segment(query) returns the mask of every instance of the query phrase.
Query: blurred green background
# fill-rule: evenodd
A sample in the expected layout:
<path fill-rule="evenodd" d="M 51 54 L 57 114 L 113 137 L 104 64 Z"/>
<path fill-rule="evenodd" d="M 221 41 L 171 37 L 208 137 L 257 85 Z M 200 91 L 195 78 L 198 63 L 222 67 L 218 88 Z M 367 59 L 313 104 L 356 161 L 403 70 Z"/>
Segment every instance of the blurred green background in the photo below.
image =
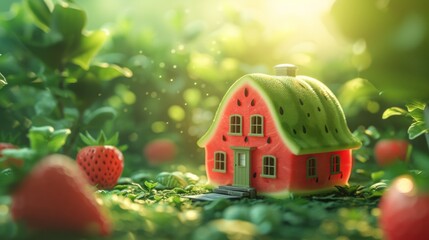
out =
<path fill-rule="evenodd" d="M 200 1 L 194 0 L 174 1 L 104 0 L 46 1 L 48 8 L 36 1 L 2 0 L 0 4 L 0 72 L 6 77 L 8 85 L 0 91 L 0 140 L 13 139 L 18 146 L 27 144 L 26 134 L 30 126 L 52 125 L 56 128 L 71 128 L 72 134 L 63 151 L 73 157 L 81 144 L 77 133 L 87 131 L 94 133 L 102 129 L 110 134 L 120 132 L 120 143 L 128 145 L 125 172 L 149 166 L 150 158 L 158 158 L 143 154 L 143 149 L 157 139 L 170 139 L 178 150 L 172 163 L 197 166 L 203 164 L 204 155 L 195 142 L 208 128 L 221 98 L 231 84 L 244 74 L 257 72 L 273 74 L 273 66 L 280 63 L 291 63 L 299 66 L 299 74 L 311 76 L 324 82 L 339 98 L 352 131 L 361 125 L 374 125 L 380 130 L 404 137 L 410 123 L 402 119 L 380 119 L 384 109 L 393 106 L 401 106 L 415 100 L 427 102 L 429 98 L 428 76 L 429 38 L 429 3 L 418 0 L 310 0 Z M 415 139 L 414 145 L 424 147 L 423 139 Z"/>

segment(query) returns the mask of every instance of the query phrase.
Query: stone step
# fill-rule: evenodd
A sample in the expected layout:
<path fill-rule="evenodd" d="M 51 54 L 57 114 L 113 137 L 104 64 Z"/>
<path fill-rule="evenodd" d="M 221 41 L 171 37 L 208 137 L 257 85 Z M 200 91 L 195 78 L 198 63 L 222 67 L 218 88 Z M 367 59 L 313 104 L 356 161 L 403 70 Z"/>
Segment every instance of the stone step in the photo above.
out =
<path fill-rule="evenodd" d="M 228 190 L 230 191 L 245 192 L 249 194 L 247 196 L 250 198 L 255 198 L 256 196 L 256 192 L 255 188 L 249 187 L 234 186 L 228 185 L 221 185 L 223 186 L 219 186 L 218 189 Z"/>
<path fill-rule="evenodd" d="M 224 194 L 234 196 L 244 197 L 248 197 L 250 194 L 247 192 L 237 191 L 225 189 L 217 188 L 212 191 L 215 193 Z"/>

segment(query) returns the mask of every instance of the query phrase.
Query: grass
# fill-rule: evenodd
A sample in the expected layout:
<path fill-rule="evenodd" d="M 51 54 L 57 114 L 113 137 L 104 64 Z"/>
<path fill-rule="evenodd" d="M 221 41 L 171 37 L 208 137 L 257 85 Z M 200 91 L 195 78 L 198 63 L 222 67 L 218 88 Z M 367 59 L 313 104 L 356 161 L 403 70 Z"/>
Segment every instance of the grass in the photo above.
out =
<path fill-rule="evenodd" d="M 353 184 L 348 187 L 338 187 L 336 191 L 326 194 L 303 197 L 299 196 L 292 196 L 287 199 L 276 199 L 267 197 L 252 199 L 230 200 L 222 199 L 210 202 L 194 202 L 183 196 L 208 192 L 212 189 L 204 184 L 204 180 L 191 173 L 171 172 L 161 173 L 155 176 L 142 172 L 138 172 L 129 177 L 121 178 L 118 185 L 112 191 L 100 190 L 95 193 L 100 203 L 108 208 L 114 224 L 114 233 L 105 239 L 213 239 L 381 239 L 382 234 L 377 224 L 379 213 L 377 206 L 386 184 L 359 185 Z M 33 239 L 39 237 L 46 239 L 71 239 L 82 238 L 62 233 L 51 233 L 43 235 L 39 233 L 29 232 L 23 227 L 12 222 L 8 213 L 8 206 L 11 200 L 4 196 L 0 203 L 0 234 L 6 238 Z"/>

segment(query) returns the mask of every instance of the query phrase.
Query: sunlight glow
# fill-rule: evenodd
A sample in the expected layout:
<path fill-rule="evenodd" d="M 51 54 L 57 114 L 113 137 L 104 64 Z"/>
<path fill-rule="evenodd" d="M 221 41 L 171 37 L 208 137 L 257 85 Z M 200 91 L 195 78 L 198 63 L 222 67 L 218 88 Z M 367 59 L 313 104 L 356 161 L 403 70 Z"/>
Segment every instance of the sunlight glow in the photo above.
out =
<path fill-rule="evenodd" d="M 400 193 L 407 194 L 407 195 L 412 193 L 414 189 L 414 184 L 410 178 L 406 177 L 401 177 L 403 178 L 398 179 L 396 183 L 396 187 Z"/>

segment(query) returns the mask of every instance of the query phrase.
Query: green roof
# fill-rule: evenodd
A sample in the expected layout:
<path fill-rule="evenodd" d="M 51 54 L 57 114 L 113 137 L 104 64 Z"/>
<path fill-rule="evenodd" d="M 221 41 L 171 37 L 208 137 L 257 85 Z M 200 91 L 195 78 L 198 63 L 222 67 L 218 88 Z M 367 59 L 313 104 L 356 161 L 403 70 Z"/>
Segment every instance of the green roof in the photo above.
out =
<path fill-rule="evenodd" d="M 263 74 L 250 74 L 242 77 L 234 83 L 222 99 L 211 126 L 204 136 L 197 142 L 200 147 L 204 147 L 207 142 L 214 133 L 220 119 L 220 115 L 232 94 L 241 86 L 246 83 L 258 90 L 265 100 L 279 133 L 283 140 L 295 155 L 334 151 L 338 150 L 358 148 L 361 144 L 357 138 L 353 136 L 348 128 L 343 111 L 338 101 L 334 95 L 324 84 L 317 80 L 306 76 L 274 76 Z"/>

